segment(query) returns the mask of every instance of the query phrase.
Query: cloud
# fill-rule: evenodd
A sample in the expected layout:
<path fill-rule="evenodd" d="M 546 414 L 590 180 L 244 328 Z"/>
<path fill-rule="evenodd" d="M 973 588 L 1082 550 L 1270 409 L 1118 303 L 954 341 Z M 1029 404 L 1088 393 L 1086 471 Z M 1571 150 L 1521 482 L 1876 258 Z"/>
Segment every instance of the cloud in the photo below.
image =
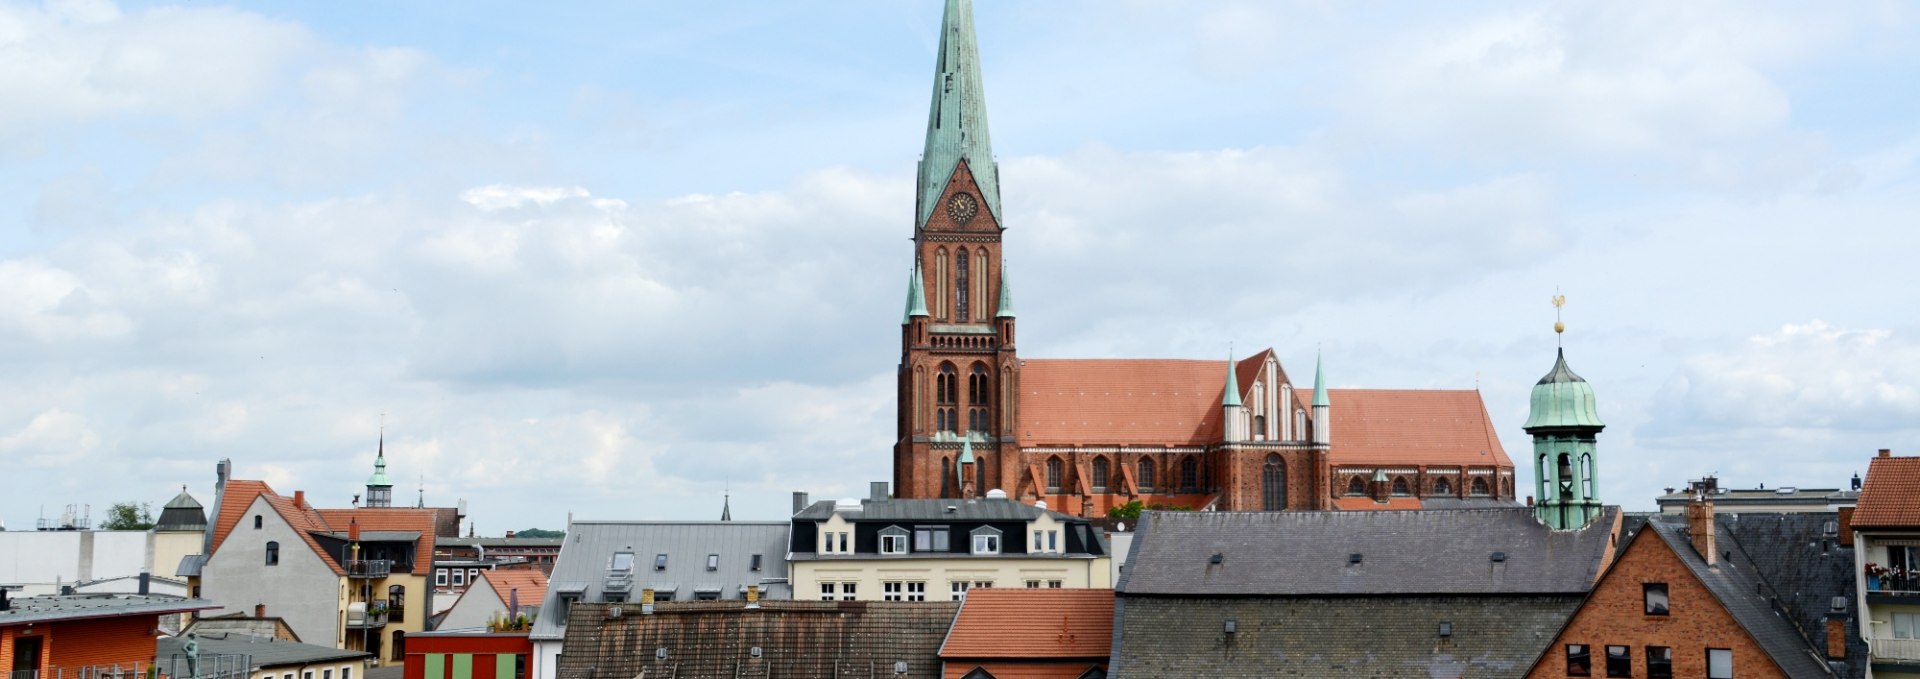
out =
<path fill-rule="evenodd" d="M 1648 428 L 1652 437 L 1693 441 L 1733 430 L 1748 435 L 1804 436 L 1806 432 L 1835 432 L 1853 434 L 1885 434 L 1914 431 L 1920 418 L 1920 354 L 1920 344 L 1891 330 L 1841 328 L 1816 320 L 1803 324 L 1786 324 L 1774 333 L 1752 337 L 1738 347 L 1690 356 L 1661 390 L 1655 418 Z"/>
<path fill-rule="evenodd" d="M 461 200 L 483 210 L 496 210 L 519 207 L 530 203 L 542 206 L 546 206 L 561 200 L 575 198 L 587 198 L 590 194 L 586 189 L 578 186 L 566 187 L 521 187 L 501 185 L 490 185 L 469 189 L 461 194 Z"/>

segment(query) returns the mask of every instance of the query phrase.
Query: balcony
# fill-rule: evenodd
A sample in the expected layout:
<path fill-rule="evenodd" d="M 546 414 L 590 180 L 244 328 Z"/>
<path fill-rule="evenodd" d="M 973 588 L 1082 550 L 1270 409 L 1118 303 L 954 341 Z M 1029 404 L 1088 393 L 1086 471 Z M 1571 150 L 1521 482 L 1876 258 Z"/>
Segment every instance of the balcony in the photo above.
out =
<path fill-rule="evenodd" d="M 382 628 L 388 624 L 389 617 L 386 611 L 368 614 L 357 614 L 353 611 L 349 611 L 346 622 L 346 629 L 375 629 Z"/>
<path fill-rule="evenodd" d="M 1920 639 L 1875 638 L 1870 641 L 1870 655 L 1875 664 L 1887 663 L 1913 667 L 1920 671 Z"/>
<path fill-rule="evenodd" d="M 354 560 L 346 562 L 347 575 L 351 578 L 372 579 L 385 578 L 390 575 L 393 563 L 391 560 Z"/>

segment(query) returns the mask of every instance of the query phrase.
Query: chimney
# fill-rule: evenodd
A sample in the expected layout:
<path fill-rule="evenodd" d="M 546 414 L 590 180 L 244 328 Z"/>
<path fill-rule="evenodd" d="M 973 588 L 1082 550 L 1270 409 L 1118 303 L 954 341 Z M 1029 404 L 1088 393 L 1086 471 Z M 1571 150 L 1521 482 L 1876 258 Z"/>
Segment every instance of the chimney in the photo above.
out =
<path fill-rule="evenodd" d="M 142 569 L 138 575 L 138 585 L 137 594 L 142 595 L 148 595 L 150 592 L 151 575 L 149 571 Z"/>
<path fill-rule="evenodd" d="M 792 510 L 793 514 L 797 514 L 806 508 L 809 504 L 809 496 L 807 492 L 803 491 L 794 491 L 792 494 Z"/>
<path fill-rule="evenodd" d="M 1843 660 L 1846 655 L 1846 644 L 1845 621 L 1844 617 L 1835 617 L 1831 615 L 1826 619 L 1826 654 L 1829 659 L 1836 660 Z"/>
<path fill-rule="evenodd" d="M 1891 450 L 1883 448 L 1878 450 L 1878 457 L 1885 458 L 1891 457 Z"/>
<path fill-rule="evenodd" d="M 265 604 L 257 604 L 254 608 L 254 617 L 257 619 L 263 619 L 267 617 L 266 612 L 267 608 Z"/>
<path fill-rule="evenodd" d="M 515 531 L 508 530 L 510 531 L 506 531 L 504 537 L 508 539 L 512 539 L 515 535 Z"/>
<path fill-rule="evenodd" d="M 1693 548 L 1709 566 L 1717 563 L 1717 556 L 1714 525 L 1714 511 L 1711 496 L 1696 494 L 1695 498 L 1686 508 L 1689 538 Z"/>
<path fill-rule="evenodd" d="M 295 490 L 293 501 L 296 509 L 303 510 L 306 508 L 304 490 Z"/>
<path fill-rule="evenodd" d="M 1837 525 L 1839 545 L 1849 547 L 1854 546 L 1853 533 L 1851 526 L 1851 520 L 1856 507 L 1841 507 L 1838 511 Z"/>
<path fill-rule="evenodd" d="M 1527 495 L 1526 498 L 1526 506 L 1533 507 L 1535 501 L 1533 495 Z"/>
<path fill-rule="evenodd" d="M 359 542 L 361 537 L 361 532 L 356 519 L 350 519 L 350 523 L 348 529 L 349 540 L 352 542 Z"/>
<path fill-rule="evenodd" d="M 889 495 L 888 488 L 890 483 L 883 481 L 870 482 L 870 490 L 869 497 L 870 501 L 877 502 L 887 500 Z"/>

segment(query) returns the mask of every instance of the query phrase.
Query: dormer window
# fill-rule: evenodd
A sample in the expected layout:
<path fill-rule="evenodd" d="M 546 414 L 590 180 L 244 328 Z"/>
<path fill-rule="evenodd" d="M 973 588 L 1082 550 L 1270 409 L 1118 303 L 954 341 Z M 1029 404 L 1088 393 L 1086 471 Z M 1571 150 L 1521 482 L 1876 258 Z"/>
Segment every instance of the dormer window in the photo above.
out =
<path fill-rule="evenodd" d="M 996 555 L 1001 553 L 1001 543 L 1002 531 L 990 527 L 975 528 L 971 533 L 972 543 L 971 553 L 975 555 Z"/>
<path fill-rule="evenodd" d="M 897 526 L 888 526 L 880 531 L 879 537 L 880 543 L 880 553 L 890 555 L 903 555 L 908 553 L 908 541 L 909 535 L 908 531 Z"/>
<path fill-rule="evenodd" d="M 609 568 L 611 571 L 632 571 L 634 563 L 634 554 L 631 552 L 618 552 L 613 555 Z"/>
<path fill-rule="evenodd" d="M 663 553 L 664 554 L 657 554 L 654 563 L 654 570 L 658 571 L 662 571 L 666 570 L 668 561 L 668 555 Z"/>

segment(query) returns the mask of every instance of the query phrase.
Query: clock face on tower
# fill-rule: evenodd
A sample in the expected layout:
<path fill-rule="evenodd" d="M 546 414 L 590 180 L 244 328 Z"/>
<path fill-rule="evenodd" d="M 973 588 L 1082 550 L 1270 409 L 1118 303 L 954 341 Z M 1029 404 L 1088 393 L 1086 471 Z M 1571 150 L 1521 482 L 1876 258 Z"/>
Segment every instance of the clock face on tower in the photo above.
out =
<path fill-rule="evenodd" d="M 965 225 L 977 214 L 978 206 L 974 197 L 970 193 L 961 192 L 956 194 L 948 201 L 947 210 L 949 217 L 959 224 Z"/>

